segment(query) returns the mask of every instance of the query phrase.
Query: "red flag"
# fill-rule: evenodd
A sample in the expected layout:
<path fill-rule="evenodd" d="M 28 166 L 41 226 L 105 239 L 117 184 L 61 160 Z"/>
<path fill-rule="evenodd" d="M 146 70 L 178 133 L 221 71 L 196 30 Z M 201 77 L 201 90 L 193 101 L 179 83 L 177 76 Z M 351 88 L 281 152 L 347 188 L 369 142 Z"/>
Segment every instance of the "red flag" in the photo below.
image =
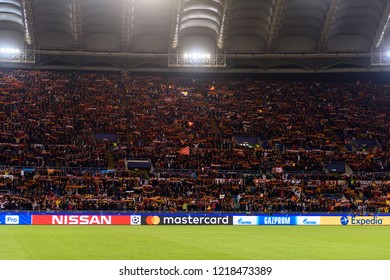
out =
<path fill-rule="evenodd" d="M 179 150 L 179 154 L 182 155 L 190 155 L 190 147 L 188 146 L 185 147 Z"/>

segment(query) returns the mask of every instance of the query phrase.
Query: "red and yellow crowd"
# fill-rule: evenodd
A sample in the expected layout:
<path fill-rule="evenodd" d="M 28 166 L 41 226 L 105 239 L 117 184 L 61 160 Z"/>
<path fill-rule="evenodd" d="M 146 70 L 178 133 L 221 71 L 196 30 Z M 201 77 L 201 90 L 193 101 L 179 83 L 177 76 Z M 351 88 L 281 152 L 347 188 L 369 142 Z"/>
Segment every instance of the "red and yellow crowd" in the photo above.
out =
<path fill-rule="evenodd" d="M 134 76 L 127 73 L 102 73 L 2 70 L 0 76 L 0 210 L 106 210 L 139 211 L 207 211 L 312 212 L 388 212 L 390 203 L 389 147 L 390 139 L 390 89 L 388 85 L 356 82 L 350 83 L 268 81 L 248 79 L 215 79 L 160 76 Z M 144 170 L 128 164 L 130 160 L 148 159 L 151 167 Z"/>

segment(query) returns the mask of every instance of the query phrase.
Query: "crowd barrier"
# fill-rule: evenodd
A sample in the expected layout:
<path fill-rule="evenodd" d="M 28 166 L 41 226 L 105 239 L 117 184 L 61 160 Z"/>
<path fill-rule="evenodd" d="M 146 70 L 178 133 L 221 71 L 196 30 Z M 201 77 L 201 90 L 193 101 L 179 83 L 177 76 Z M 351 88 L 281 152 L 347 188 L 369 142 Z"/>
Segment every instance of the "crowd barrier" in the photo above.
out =
<path fill-rule="evenodd" d="M 251 226 L 322 226 L 336 225 L 345 226 L 369 226 L 390 225 L 390 214 L 385 214 L 372 215 L 332 214 L 270 214 L 245 215 L 234 213 L 163 213 L 159 212 L 143 213 L 117 213 L 113 214 L 107 213 L 60 213 L 24 212 L 4 212 L 0 214 L 0 226 L 3 225 L 133 225 L 131 226 L 146 225 L 218 225 Z"/>

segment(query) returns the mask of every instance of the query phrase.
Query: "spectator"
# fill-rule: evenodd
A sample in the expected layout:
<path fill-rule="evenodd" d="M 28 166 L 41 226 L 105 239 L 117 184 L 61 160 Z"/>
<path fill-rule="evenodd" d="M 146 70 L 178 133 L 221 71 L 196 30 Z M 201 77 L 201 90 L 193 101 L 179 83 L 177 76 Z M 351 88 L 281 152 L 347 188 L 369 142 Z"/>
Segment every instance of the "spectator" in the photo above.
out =
<path fill-rule="evenodd" d="M 0 142 L 1 188 L 9 191 L 0 198 L 0 209 L 71 210 L 235 211 L 298 211 L 313 212 L 336 211 L 341 212 L 388 211 L 387 198 L 389 191 L 389 89 L 387 85 L 302 82 L 272 82 L 249 80 L 214 80 L 206 81 L 175 77 L 130 76 L 123 73 L 95 73 L 9 70 L 0 72 Z M 154 169 L 144 173 L 126 170 L 125 160 L 131 158 L 148 158 Z M 347 164 L 354 174 L 340 174 L 325 172 L 325 166 L 335 162 Z M 243 136 L 254 139 L 255 143 L 240 143 L 237 139 Z M 370 140 L 370 145 L 362 146 L 358 140 Z M 189 153 L 179 153 L 183 147 L 189 147 Z M 100 172 L 105 169 L 115 170 L 110 174 Z M 152 182 L 147 188 L 144 180 Z"/>

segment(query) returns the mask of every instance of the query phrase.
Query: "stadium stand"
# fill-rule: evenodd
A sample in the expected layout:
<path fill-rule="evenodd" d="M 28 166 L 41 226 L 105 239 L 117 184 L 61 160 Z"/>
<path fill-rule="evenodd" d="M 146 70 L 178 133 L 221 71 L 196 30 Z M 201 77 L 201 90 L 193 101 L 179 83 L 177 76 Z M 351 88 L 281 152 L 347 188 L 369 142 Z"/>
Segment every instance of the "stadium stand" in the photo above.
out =
<path fill-rule="evenodd" d="M 389 122 L 390 88 L 386 85 L 367 83 L 350 83 L 266 81 L 243 79 L 208 79 L 152 76 L 132 76 L 126 73 L 109 73 L 2 70 L 0 74 L 0 191 L 0 210 L 51 210 L 192 211 L 304 212 L 388 212 L 390 201 L 389 154 L 390 129 Z M 147 166 L 134 164 L 147 160 Z"/>

